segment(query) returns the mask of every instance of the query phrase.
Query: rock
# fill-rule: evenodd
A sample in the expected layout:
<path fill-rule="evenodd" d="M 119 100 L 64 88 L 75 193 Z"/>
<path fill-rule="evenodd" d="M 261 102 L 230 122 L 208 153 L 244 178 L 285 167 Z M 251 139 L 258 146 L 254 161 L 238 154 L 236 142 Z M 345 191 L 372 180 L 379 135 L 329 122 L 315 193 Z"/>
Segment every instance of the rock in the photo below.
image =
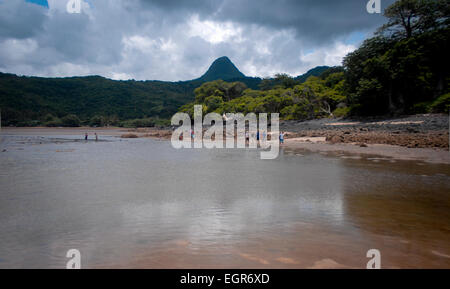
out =
<path fill-rule="evenodd" d="M 343 142 L 343 138 L 342 136 L 334 135 L 335 136 L 327 137 L 326 140 L 327 141 L 333 144 L 338 143 L 339 143 Z"/>
<path fill-rule="evenodd" d="M 409 127 L 405 129 L 408 131 L 406 132 L 413 133 L 419 133 L 419 131 L 413 128 Z"/>
<path fill-rule="evenodd" d="M 138 138 L 138 136 L 134 134 L 133 134 L 129 133 L 131 134 L 126 134 L 121 136 L 121 138 Z"/>
<path fill-rule="evenodd" d="M 361 143 L 357 145 L 359 145 L 359 146 L 364 148 L 368 147 L 367 144 L 363 143 Z"/>

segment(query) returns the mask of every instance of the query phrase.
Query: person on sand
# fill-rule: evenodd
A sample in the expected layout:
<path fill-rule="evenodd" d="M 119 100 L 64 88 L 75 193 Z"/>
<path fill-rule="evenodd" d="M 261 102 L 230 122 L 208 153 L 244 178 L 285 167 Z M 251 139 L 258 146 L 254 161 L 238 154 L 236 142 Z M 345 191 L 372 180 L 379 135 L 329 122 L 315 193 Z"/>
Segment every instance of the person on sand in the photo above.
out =
<path fill-rule="evenodd" d="M 279 139 L 281 144 L 284 144 L 284 136 L 285 136 L 284 132 L 280 132 L 280 134 Z"/>

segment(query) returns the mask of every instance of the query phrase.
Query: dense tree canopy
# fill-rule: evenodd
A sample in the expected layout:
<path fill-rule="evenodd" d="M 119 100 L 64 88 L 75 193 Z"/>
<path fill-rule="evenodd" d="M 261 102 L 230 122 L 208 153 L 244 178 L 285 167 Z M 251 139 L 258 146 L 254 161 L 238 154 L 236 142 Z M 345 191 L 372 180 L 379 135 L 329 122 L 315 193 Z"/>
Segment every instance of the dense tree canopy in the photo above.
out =
<path fill-rule="evenodd" d="M 340 72 L 335 72 L 327 74 L 326 78 L 314 77 L 308 78 L 306 82 L 299 84 L 284 74 L 280 77 L 286 82 L 280 82 L 275 88 L 267 90 L 260 90 L 246 89 L 245 85 L 239 82 L 229 83 L 220 80 L 203 84 L 203 85 L 195 90 L 195 102 L 186 105 L 181 108 L 181 112 L 186 112 L 193 116 L 193 106 L 200 103 L 204 108 L 204 112 L 216 112 L 220 114 L 227 113 L 247 113 L 251 112 L 260 113 L 280 113 L 283 119 L 309 119 L 333 115 L 333 110 L 340 116 L 345 110 L 345 104 L 346 98 L 343 93 L 344 74 L 340 68 Z M 278 75 L 275 79 L 280 78 Z"/>
<path fill-rule="evenodd" d="M 379 32 L 383 33 L 388 32 L 393 37 L 404 37 L 409 38 L 415 35 L 429 31 L 447 27 L 449 23 L 450 5 L 449 0 L 399 0 L 387 8 L 384 14 L 388 19 L 388 23 L 382 26 Z"/>
<path fill-rule="evenodd" d="M 396 113 L 418 113 L 432 111 L 446 112 L 438 108 L 433 104 L 443 95 L 448 93 L 450 80 L 448 70 L 450 63 L 448 54 L 450 37 L 448 0 L 401 0 L 386 9 L 385 13 L 389 21 L 374 38 L 366 40 L 359 49 L 349 54 L 344 60 L 346 83 L 346 94 L 352 107 L 353 113 L 365 115 Z"/>

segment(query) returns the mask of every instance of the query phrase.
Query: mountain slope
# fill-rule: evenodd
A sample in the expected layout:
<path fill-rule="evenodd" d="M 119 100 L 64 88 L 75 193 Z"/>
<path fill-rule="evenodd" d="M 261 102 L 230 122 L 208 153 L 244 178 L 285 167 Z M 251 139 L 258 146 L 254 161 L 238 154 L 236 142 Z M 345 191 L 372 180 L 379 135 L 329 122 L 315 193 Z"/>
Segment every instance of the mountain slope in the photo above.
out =
<path fill-rule="evenodd" d="M 302 83 L 306 81 L 310 76 L 319 76 L 324 72 L 330 68 L 329 66 L 318 66 L 312 69 L 311 69 L 304 74 L 296 77 L 295 79 Z"/>
<path fill-rule="evenodd" d="M 213 81 L 216 80 L 221 79 L 225 81 L 231 79 L 235 79 L 246 78 L 246 76 L 236 68 L 236 66 L 232 63 L 228 57 L 224 56 L 215 60 L 210 67 L 206 73 L 201 77 L 198 80 L 205 82 Z"/>
<path fill-rule="evenodd" d="M 0 73 L 0 107 L 2 115 L 2 125 L 14 125 L 25 126 L 33 124 L 41 124 L 48 114 L 60 118 L 70 114 L 76 115 L 83 121 L 87 122 L 92 118 L 97 116 L 114 117 L 123 120 L 150 117 L 170 118 L 181 106 L 194 100 L 194 89 L 206 82 L 220 79 L 230 82 L 240 81 L 246 84 L 248 88 L 257 89 L 261 82 L 260 78 L 245 77 L 227 57 L 221 57 L 215 61 L 203 76 L 195 80 L 179 82 L 147 81 L 117 81 L 98 76 L 58 78 L 29 77 L 10 74 Z M 324 68 L 312 69 L 309 74 L 313 75 Z"/>

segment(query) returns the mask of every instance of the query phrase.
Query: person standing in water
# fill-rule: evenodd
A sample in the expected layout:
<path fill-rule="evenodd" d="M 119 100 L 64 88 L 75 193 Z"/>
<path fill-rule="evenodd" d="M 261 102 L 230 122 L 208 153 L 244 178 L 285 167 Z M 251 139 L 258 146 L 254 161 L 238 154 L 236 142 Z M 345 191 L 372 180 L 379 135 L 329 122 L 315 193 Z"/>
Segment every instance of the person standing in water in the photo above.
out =
<path fill-rule="evenodd" d="M 284 133 L 282 132 L 280 132 L 280 136 L 279 137 L 281 145 L 282 144 L 284 144 Z"/>
<path fill-rule="evenodd" d="M 98 136 L 96 132 L 95 135 L 95 141 L 98 141 Z"/>
<path fill-rule="evenodd" d="M 86 131 L 85 135 L 85 139 L 87 142 L 88 138 L 88 133 Z"/>

